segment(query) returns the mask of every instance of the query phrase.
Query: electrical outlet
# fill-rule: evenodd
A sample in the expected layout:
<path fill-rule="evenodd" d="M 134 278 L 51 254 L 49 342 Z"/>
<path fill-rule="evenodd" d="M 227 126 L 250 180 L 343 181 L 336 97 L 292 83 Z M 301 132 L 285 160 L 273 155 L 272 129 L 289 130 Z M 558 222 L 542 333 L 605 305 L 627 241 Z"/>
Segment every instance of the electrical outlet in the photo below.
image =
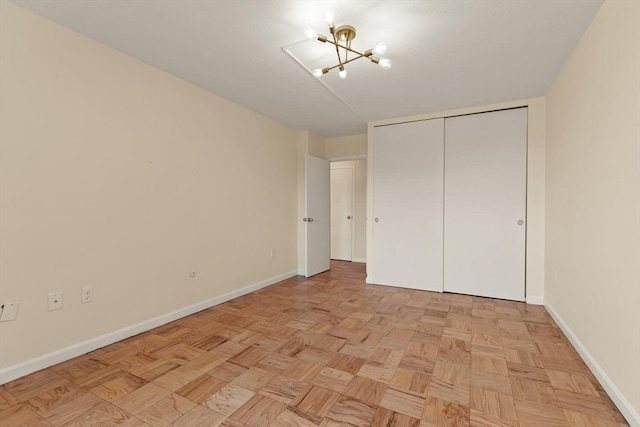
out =
<path fill-rule="evenodd" d="M 16 320 L 17 316 L 18 309 L 20 304 L 19 302 L 9 302 L 0 304 L 0 321 L 7 321 Z"/>
<path fill-rule="evenodd" d="M 64 308 L 63 307 L 63 292 L 61 291 L 58 291 L 54 292 L 50 292 L 48 295 L 48 311 L 52 311 L 60 309 Z"/>
<path fill-rule="evenodd" d="M 90 286 L 86 286 L 88 287 L 83 287 L 81 291 L 81 303 L 85 303 L 92 302 L 93 300 L 93 288 Z"/>

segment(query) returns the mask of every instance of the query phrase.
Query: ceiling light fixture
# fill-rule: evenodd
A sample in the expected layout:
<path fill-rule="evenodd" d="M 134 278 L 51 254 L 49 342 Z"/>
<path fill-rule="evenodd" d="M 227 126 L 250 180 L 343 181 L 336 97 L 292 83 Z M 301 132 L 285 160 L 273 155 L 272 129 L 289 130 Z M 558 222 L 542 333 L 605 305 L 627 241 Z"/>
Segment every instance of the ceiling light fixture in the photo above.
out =
<path fill-rule="evenodd" d="M 320 68 L 313 70 L 312 74 L 318 78 L 327 73 L 333 69 L 338 68 L 340 78 L 344 79 L 348 76 L 344 65 L 361 58 L 366 58 L 386 70 L 390 68 L 392 64 L 390 60 L 373 56 L 384 54 L 386 50 L 386 45 L 380 44 L 362 53 L 352 48 L 351 43 L 356 36 L 356 31 L 354 27 L 349 25 L 343 25 L 336 28 L 333 19 L 333 13 L 327 12 L 326 16 L 331 36 L 331 39 L 324 35 L 318 33 L 309 27 L 305 28 L 304 32 L 307 37 L 311 39 L 316 39 L 323 43 L 329 43 L 335 46 L 336 52 L 338 59 L 338 64 L 330 67 Z M 349 58 L 349 53 L 356 55 Z"/>

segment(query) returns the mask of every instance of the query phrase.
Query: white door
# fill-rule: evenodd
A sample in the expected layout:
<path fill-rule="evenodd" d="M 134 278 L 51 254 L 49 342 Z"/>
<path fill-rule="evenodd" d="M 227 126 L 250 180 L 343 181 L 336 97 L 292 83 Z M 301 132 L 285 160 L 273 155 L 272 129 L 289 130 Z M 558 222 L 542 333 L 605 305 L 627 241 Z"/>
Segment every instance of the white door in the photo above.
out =
<path fill-rule="evenodd" d="M 445 158 L 444 291 L 522 301 L 525 296 L 525 247 L 527 108 L 522 108 L 449 118 L 445 120 Z"/>
<path fill-rule="evenodd" d="M 309 277 L 328 270 L 330 266 L 330 185 L 329 164 L 327 160 L 305 154 L 305 219 L 306 251 L 306 265 L 305 276 Z"/>
<path fill-rule="evenodd" d="M 378 127 L 374 128 L 373 185 L 373 222 L 373 264 L 369 269 L 373 283 L 442 292 L 443 286 L 442 276 L 443 262 L 442 255 L 443 233 L 443 163 L 444 119 L 422 121 Z"/>
<path fill-rule="evenodd" d="M 331 168 L 330 175 L 331 223 L 331 259 L 348 261 L 352 261 L 353 226 L 354 186 L 354 167 Z"/>

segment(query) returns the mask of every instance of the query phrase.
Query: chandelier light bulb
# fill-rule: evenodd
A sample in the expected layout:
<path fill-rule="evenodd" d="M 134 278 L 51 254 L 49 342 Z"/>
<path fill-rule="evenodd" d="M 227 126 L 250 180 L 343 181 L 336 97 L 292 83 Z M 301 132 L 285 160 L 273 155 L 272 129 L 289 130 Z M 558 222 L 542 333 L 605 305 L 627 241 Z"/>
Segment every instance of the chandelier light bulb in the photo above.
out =
<path fill-rule="evenodd" d="M 388 59 L 381 59 L 378 64 L 380 67 L 386 70 L 390 69 L 392 65 L 391 61 Z"/>
<path fill-rule="evenodd" d="M 314 69 L 312 73 L 314 77 L 318 78 L 322 76 L 323 74 L 323 73 L 322 69 L 321 69 L 317 68 L 319 69 Z"/>
<path fill-rule="evenodd" d="M 333 28 L 335 24 L 334 23 L 334 12 L 329 10 L 325 12 L 325 16 L 330 28 Z"/>
<path fill-rule="evenodd" d="M 347 70 L 342 67 L 339 70 L 339 77 L 342 79 L 346 79 L 347 75 Z"/>
<path fill-rule="evenodd" d="M 373 50 L 372 50 L 374 54 L 379 55 L 381 55 L 385 53 L 387 49 L 387 47 L 385 44 L 381 43 L 380 43 L 376 45 Z"/>
<path fill-rule="evenodd" d="M 304 30 L 304 33 L 307 38 L 312 39 L 316 38 L 318 37 L 318 33 L 310 27 L 306 27 Z"/>

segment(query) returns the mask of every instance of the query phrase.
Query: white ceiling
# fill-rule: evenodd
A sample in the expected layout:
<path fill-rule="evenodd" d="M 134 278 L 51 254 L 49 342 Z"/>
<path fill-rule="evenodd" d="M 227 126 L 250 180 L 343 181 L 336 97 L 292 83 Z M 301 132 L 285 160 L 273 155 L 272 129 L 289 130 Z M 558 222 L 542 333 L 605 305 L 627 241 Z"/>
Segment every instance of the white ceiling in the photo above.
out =
<path fill-rule="evenodd" d="M 526 98 L 544 95 L 600 7 L 602 0 L 469 0 L 387 1 L 161 0 L 15 0 L 14 3 L 256 112 L 299 130 L 310 130 L 328 137 L 365 133 L 369 121 Z M 351 46 L 363 52 L 382 41 L 389 47 L 385 56 L 393 61 L 393 67 L 387 72 L 364 59 L 348 65 L 349 78 L 341 81 L 335 72 L 323 76 L 320 82 L 305 69 L 334 65 L 336 57 L 331 45 L 305 39 L 303 29 L 308 25 L 320 33 L 328 33 L 325 15 L 326 10 L 334 11 L 336 25 L 349 24 L 356 27 L 358 35 Z M 283 50 L 286 46 L 304 65 L 300 65 Z"/>

